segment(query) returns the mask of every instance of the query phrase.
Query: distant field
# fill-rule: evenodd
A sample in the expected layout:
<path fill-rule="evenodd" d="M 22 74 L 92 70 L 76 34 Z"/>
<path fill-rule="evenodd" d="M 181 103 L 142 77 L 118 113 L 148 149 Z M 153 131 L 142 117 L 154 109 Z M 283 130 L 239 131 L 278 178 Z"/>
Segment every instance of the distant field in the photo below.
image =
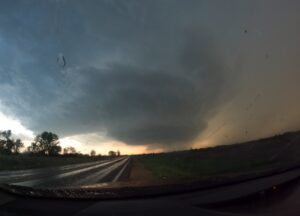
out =
<path fill-rule="evenodd" d="M 4 155 L 0 155 L 0 170 L 16 170 L 27 169 L 38 168 L 51 167 L 65 165 L 79 163 L 90 162 L 94 161 L 99 160 L 99 158 L 85 157 L 63 157 L 59 156 L 55 157 L 39 156 L 23 155 L 19 154 L 21 155 L 10 155 L 12 156 Z"/>
<path fill-rule="evenodd" d="M 143 164 L 145 168 L 152 172 L 157 179 L 191 179 L 215 176 L 234 176 L 266 170 L 287 166 L 300 162 L 300 132 L 290 133 L 270 138 L 258 140 L 239 144 L 209 148 L 158 154 L 136 156 L 136 159 Z"/>

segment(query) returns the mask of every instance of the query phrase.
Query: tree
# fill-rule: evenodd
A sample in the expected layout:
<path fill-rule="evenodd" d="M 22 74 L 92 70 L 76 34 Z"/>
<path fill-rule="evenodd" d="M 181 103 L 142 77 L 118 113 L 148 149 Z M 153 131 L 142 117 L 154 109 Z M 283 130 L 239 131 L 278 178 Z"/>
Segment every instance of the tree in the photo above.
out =
<path fill-rule="evenodd" d="M 114 157 L 118 154 L 114 151 L 110 151 L 108 152 L 109 156 Z"/>
<path fill-rule="evenodd" d="M 5 154 L 11 154 L 11 152 L 10 148 L 12 144 L 12 141 L 10 137 L 11 137 L 11 131 L 9 130 L 5 131 L 1 131 L 0 134 L 0 153 Z"/>
<path fill-rule="evenodd" d="M 63 153 L 64 155 L 71 154 L 77 154 L 77 152 L 75 148 L 73 147 L 67 147 L 63 149 Z"/>
<path fill-rule="evenodd" d="M 46 132 L 46 131 L 40 134 L 35 137 L 34 141 L 28 149 L 30 152 L 39 154 L 44 155 L 50 155 L 50 156 L 54 155 L 58 155 L 61 151 L 61 147 L 59 144 L 59 136 L 51 132 Z"/>
<path fill-rule="evenodd" d="M 12 148 L 12 153 L 17 154 L 21 153 L 20 152 L 20 149 L 24 147 L 24 145 L 22 141 L 20 140 L 22 139 L 17 139 L 15 142 L 14 140 L 14 144 Z"/>
<path fill-rule="evenodd" d="M 68 148 L 63 148 L 63 155 L 67 155 L 68 153 Z"/>
<path fill-rule="evenodd" d="M 93 157 L 96 156 L 96 151 L 95 150 L 91 150 L 90 155 L 91 156 Z"/>
<path fill-rule="evenodd" d="M 24 145 L 20 139 L 18 139 L 16 140 L 11 138 L 12 133 L 10 132 L 12 131 L 8 130 L 6 131 L 0 131 L 0 153 L 5 154 L 17 154 L 21 151 L 20 150 Z"/>
<path fill-rule="evenodd" d="M 121 154 L 119 150 L 117 150 L 116 154 L 119 158 L 121 155 Z"/>
<path fill-rule="evenodd" d="M 73 147 L 69 147 L 69 153 L 72 154 L 76 154 L 77 152 L 75 148 Z"/>

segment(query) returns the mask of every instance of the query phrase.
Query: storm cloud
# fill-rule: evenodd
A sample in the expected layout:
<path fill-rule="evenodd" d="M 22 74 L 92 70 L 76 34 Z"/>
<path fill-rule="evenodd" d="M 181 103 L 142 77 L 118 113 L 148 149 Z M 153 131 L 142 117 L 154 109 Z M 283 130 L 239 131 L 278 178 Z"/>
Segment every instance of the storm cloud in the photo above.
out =
<path fill-rule="evenodd" d="M 201 49 L 194 51 L 199 47 L 184 47 L 182 57 L 176 61 L 179 69 L 172 71 L 159 71 L 154 69 L 140 68 L 140 66 L 122 65 L 118 62 L 111 62 L 103 68 L 89 67 L 68 68 L 62 71 L 60 77 L 53 81 L 50 76 L 48 82 L 44 76 L 38 84 L 28 82 L 33 86 L 27 90 L 21 85 L 15 88 L 20 92 L 29 92 L 26 102 L 10 107 L 16 107 L 15 111 L 21 116 L 24 111 L 24 103 L 28 111 L 27 115 L 31 117 L 27 122 L 33 130 L 37 131 L 41 128 L 57 131 L 64 136 L 92 132 L 104 132 L 109 137 L 131 144 L 170 144 L 188 142 L 194 139 L 206 126 L 204 119 L 207 114 L 207 110 L 216 102 L 221 84 L 221 74 L 217 63 L 212 64 Z M 205 56 L 201 64 L 192 60 L 185 51 L 192 51 Z M 207 101 L 205 97 L 214 97 L 214 100 Z M 200 41 L 192 41 L 195 45 Z M 30 95 L 29 90 L 36 93 Z"/>
<path fill-rule="evenodd" d="M 280 81 L 285 80 L 281 69 L 285 67 L 293 72 L 297 66 L 296 59 L 297 47 L 292 42 L 300 33 L 295 27 L 291 35 L 284 34 L 287 23 L 292 23 L 297 13 L 297 9 L 284 11 L 279 3 L 273 4 L 271 9 L 266 8 L 267 3 L 232 1 L 228 3 L 220 1 L 59 1 L 14 1 L 2 1 L 0 9 L 0 99 L 2 112 L 20 119 L 25 126 L 36 133 L 46 129 L 55 132 L 62 137 L 96 133 L 109 139 L 120 141 L 130 145 L 146 145 L 154 147 L 166 147 L 174 145 L 188 146 L 204 134 L 214 131 L 221 125 L 228 125 L 235 121 L 233 117 L 229 121 L 228 116 L 236 116 L 237 125 L 234 131 L 251 131 L 263 122 L 273 122 L 268 106 L 272 104 L 282 110 L 278 96 L 288 91 L 280 86 Z M 258 133 L 260 137 L 276 132 L 285 131 L 284 127 Z M 232 137 L 231 142 L 241 140 L 240 132 L 227 132 Z M 250 110 L 252 116 L 260 116 L 258 121 L 253 121 L 246 118 L 245 110 Z M 279 54 L 280 50 L 293 55 L 288 58 Z M 297 8 L 299 4 L 291 2 L 289 8 Z M 280 94 L 272 94 L 275 88 L 282 90 Z M 225 143 L 224 138 L 218 137 L 218 144 Z M 61 64 L 56 61 L 63 56 L 65 63 Z M 289 87 L 289 92 L 296 92 L 294 88 L 296 84 Z M 289 41 L 284 45 L 278 43 L 278 41 Z M 288 128 L 297 128 L 293 122 Z M 244 139 L 250 139 L 258 136 L 252 135 Z M 294 81 L 300 78 L 294 74 Z M 278 16 L 286 18 L 278 20 Z"/>
<path fill-rule="evenodd" d="M 175 18 L 174 16 L 180 4 L 176 3 L 169 9 L 165 5 L 155 2 L 147 6 L 143 3 L 132 1 L 127 3 L 115 2 L 96 2 L 92 4 L 58 1 L 54 4 L 48 1 L 48 10 L 43 4 L 36 8 L 30 8 L 22 1 L 19 6 L 11 6 L 11 10 L 17 12 L 15 17 L 7 13 L 2 35 L 3 44 L 10 43 L 7 49 L 19 55 L 21 59 L 13 63 L 6 63 L 2 70 L 4 75 L 1 100 L 12 113 L 22 119 L 29 128 L 35 131 L 42 129 L 55 131 L 63 136 L 94 132 L 105 133 L 107 137 L 119 140 L 129 144 L 170 144 L 191 142 L 206 126 L 206 118 L 209 112 L 217 102 L 222 83 L 223 69 L 209 33 L 198 24 L 190 24 L 189 19 Z M 67 67 L 61 68 L 55 64 L 55 57 L 63 53 Z M 22 36 L 18 35 L 14 26 L 20 26 Z M 27 6 L 27 14 L 19 8 Z M 42 20 L 34 20 L 38 16 Z M 52 11 L 56 16 L 51 16 Z M 15 59 L 15 55 L 9 58 Z"/>

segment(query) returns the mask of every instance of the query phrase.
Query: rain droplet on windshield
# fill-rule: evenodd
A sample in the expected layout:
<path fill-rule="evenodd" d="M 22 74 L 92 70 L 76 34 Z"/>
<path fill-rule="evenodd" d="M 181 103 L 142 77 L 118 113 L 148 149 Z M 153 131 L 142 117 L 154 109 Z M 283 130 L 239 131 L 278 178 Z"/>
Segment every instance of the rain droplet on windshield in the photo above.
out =
<path fill-rule="evenodd" d="M 57 61 L 57 63 L 60 65 L 58 66 L 65 67 L 66 63 L 66 61 L 64 56 L 62 53 L 58 54 Z"/>

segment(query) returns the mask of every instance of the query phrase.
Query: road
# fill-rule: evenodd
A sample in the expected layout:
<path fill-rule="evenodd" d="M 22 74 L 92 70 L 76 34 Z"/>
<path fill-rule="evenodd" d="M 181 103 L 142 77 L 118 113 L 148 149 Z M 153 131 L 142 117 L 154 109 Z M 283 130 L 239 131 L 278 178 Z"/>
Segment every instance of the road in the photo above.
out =
<path fill-rule="evenodd" d="M 141 199 L 142 195 L 131 199 L 120 199 L 115 192 L 111 191 L 108 193 L 119 199 L 110 199 L 105 201 L 96 199 L 84 200 L 51 199 L 25 196 L 17 196 L 0 190 L 0 214 L 7 215 L 74 215 L 78 216 L 85 215 L 173 215 L 200 215 L 217 216 L 250 215 L 288 215 L 295 216 L 300 215 L 299 198 L 300 200 L 300 168 L 296 168 L 285 172 L 270 176 L 263 177 L 243 182 L 179 194 L 173 193 L 166 196 L 148 196 L 147 199 Z M 38 178 L 35 180 L 44 179 L 38 186 L 53 185 L 57 185 L 56 180 L 60 185 L 64 185 L 65 180 L 69 178 L 74 182 L 69 185 L 81 185 L 84 181 L 88 184 L 100 181 L 118 181 L 130 165 L 128 157 L 115 160 L 104 161 L 60 167 L 55 175 L 47 174 L 47 178 Z M 26 181 L 28 186 L 29 179 L 21 180 L 30 174 L 38 176 L 42 173 L 46 175 L 45 170 L 50 171 L 54 173 L 53 169 L 40 169 L 33 171 L 28 171 L 4 172 L 0 173 L 1 179 L 7 174 L 11 174 L 11 181 L 22 186 Z M 139 190 L 146 195 L 151 193 L 153 188 L 148 187 L 143 189 L 135 188 L 133 191 Z M 30 185 L 35 185 L 34 183 L 39 181 L 32 180 Z M 98 189 L 93 192 L 100 192 Z"/>
<path fill-rule="evenodd" d="M 8 171 L 4 171 L 0 172 L 0 183 L 8 183 L 16 185 L 42 188 L 45 187 L 75 187 L 94 184 L 106 182 L 115 182 L 121 180 L 122 178 L 126 178 L 126 174 L 130 168 L 129 165 L 130 158 L 128 157 L 116 158 L 118 159 L 103 160 L 94 162 L 77 164 L 50 168 L 34 169 L 28 170 Z"/>

